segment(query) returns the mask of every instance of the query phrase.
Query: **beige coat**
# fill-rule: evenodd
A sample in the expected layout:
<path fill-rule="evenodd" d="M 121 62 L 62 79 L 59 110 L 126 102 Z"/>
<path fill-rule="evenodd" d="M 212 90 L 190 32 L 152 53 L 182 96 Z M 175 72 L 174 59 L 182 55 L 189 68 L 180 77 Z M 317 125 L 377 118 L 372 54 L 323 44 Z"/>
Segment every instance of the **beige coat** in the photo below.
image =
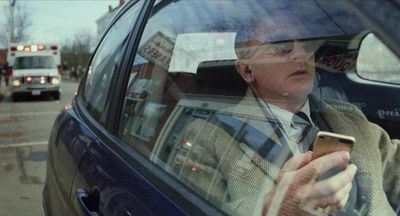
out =
<path fill-rule="evenodd" d="M 279 171 L 278 167 L 264 159 L 244 143 L 238 143 L 232 136 L 215 124 L 201 119 L 196 119 L 187 127 L 186 140 L 191 143 L 191 148 L 184 153 L 185 164 L 191 164 L 182 171 L 182 180 L 184 181 L 217 206 L 235 215 L 261 215 L 262 209 L 266 195 L 271 191 Z M 367 215 L 395 215 L 390 203 L 397 206 L 399 202 L 400 182 L 400 159 L 399 140 L 391 140 L 385 131 L 377 125 L 368 121 L 358 108 L 350 104 L 332 100 L 321 102 L 320 108 L 321 114 L 333 132 L 352 136 L 356 138 L 351 156 L 351 160 L 358 168 L 356 179 L 359 185 L 358 196 L 364 196 L 367 203 Z M 254 97 L 247 97 L 234 107 L 223 110 L 222 112 L 235 113 L 243 117 L 248 116 L 260 118 L 268 118 L 263 111 Z"/>

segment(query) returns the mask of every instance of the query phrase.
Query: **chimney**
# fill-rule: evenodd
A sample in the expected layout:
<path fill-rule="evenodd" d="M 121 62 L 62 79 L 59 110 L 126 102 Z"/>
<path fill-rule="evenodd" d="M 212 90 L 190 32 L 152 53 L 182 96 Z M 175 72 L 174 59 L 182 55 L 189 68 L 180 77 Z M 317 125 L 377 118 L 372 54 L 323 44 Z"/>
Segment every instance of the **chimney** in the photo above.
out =
<path fill-rule="evenodd" d="M 119 6 L 123 6 L 124 2 L 125 4 L 124 0 L 119 0 Z"/>
<path fill-rule="evenodd" d="M 112 6 L 110 4 L 108 8 L 109 9 L 108 12 L 111 12 L 112 8 Z"/>

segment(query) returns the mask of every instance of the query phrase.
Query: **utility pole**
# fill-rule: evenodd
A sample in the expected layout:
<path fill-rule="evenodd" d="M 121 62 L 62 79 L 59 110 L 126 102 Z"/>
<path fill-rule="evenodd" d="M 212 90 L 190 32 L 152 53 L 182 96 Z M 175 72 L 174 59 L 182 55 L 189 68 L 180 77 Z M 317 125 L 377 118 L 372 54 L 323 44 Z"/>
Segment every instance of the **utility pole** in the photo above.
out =
<path fill-rule="evenodd" d="M 9 5 L 11 22 L 10 31 L 9 40 L 9 44 L 13 42 L 17 42 L 15 41 L 14 40 L 14 28 L 15 24 L 14 15 L 14 9 L 16 0 L 10 0 Z"/>

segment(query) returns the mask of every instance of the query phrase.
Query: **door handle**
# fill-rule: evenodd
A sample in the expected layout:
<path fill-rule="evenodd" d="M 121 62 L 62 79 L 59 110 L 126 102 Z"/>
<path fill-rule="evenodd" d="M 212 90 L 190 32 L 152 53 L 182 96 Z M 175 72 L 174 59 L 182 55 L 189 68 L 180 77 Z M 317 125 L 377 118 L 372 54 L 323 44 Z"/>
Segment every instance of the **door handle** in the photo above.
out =
<path fill-rule="evenodd" d="M 76 196 L 78 200 L 80 207 L 84 214 L 84 215 L 89 216 L 98 216 L 99 202 L 99 194 L 98 190 L 93 191 L 92 193 L 88 193 L 85 189 L 81 188 L 78 188 L 76 191 Z"/>

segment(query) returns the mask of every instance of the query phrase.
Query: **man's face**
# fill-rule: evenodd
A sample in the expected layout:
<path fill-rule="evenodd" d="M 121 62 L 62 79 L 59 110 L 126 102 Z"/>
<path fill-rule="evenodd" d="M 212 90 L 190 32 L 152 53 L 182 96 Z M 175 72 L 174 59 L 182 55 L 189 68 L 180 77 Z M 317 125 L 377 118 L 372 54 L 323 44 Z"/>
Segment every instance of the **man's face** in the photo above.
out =
<path fill-rule="evenodd" d="M 268 43 L 264 43 L 258 40 L 254 40 L 248 43 L 252 50 L 251 56 L 241 62 L 251 71 L 251 78 L 246 80 L 258 91 L 257 94 L 267 99 L 275 99 L 279 100 L 294 97 L 303 97 L 308 95 L 312 90 L 314 84 L 315 74 L 315 58 L 313 50 L 308 50 L 307 47 L 313 42 L 288 41 L 288 42 L 272 44 Z"/>

